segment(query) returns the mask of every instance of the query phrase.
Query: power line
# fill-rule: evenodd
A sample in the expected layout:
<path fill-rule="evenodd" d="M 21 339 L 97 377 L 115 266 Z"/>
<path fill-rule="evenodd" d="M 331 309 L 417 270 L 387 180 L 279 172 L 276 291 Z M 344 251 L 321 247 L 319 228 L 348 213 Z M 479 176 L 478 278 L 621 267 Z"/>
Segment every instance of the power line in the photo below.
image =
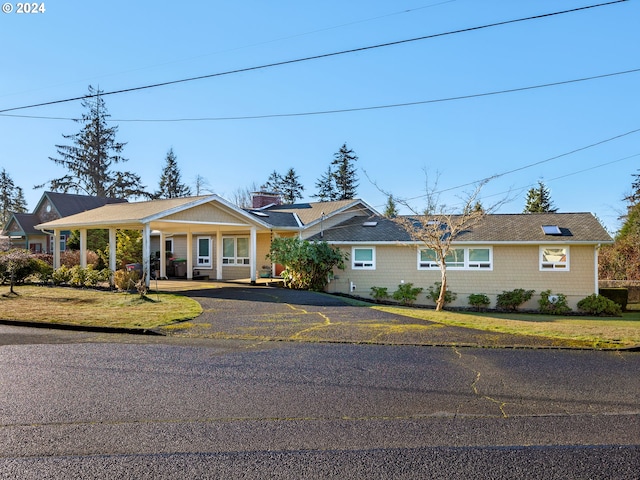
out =
<path fill-rule="evenodd" d="M 158 83 L 89 95 L 82 96 L 5 109 L 0 110 L 0 113 L 64 103 L 102 96 L 106 96 L 132 92 L 206 79 L 253 71 L 280 66 L 288 65 L 338 56 L 347 54 L 360 52 L 435 38 L 481 30 L 489 28 L 566 14 L 626 2 L 630 0 L 615 0 L 607 2 L 544 14 L 526 17 L 461 29 L 440 33 L 368 46 L 311 56 L 238 69 Z"/>
<path fill-rule="evenodd" d="M 424 194 L 405 199 L 402 201 L 408 201 L 420 199 L 432 194 L 437 195 L 454 190 L 486 182 L 520 171 L 545 163 L 565 157 L 615 140 L 640 132 L 640 128 L 639 128 L 587 145 L 546 159 L 535 162 L 510 170 L 506 171 L 478 180 L 462 184 L 433 192 L 434 193 Z M 634 157 L 635 155 L 625 158 L 622 160 Z"/>
<path fill-rule="evenodd" d="M 462 100 L 484 97 L 564 85 L 588 81 L 640 72 L 640 68 L 628 70 L 549 83 L 481 93 L 434 99 L 400 103 L 371 106 L 317 111 L 274 114 L 221 117 L 176 118 L 172 119 L 109 119 L 113 122 L 165 123 L 172 122 L 226 121 L 239 120 L 247 120 L 277 118 L 323 115 L 355 112 L 382 109 L 386 109 Z M 28 115 L 0 114 L 3 117 L 38 119 L 78 121 L 78 118 L 64 117 L 32 116 Z"/>

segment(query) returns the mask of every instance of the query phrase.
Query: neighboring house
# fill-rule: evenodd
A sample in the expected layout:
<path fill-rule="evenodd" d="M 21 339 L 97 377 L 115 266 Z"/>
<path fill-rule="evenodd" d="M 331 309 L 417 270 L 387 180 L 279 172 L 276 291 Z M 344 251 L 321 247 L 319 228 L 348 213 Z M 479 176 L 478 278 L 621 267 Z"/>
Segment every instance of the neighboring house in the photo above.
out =
<path fill-rule="evenodd" d="M 170 258 L 183 260 L 179 276 L 223 280 L 248 279 L 254 282 L 261 275 L 277 275 L 280 271 L 266 259 L 273 238 L 296 235 L 305 239 L 327 241 L 350 254 L 345 271 L 336 270 L 327 291 L 369 297 L 372 286 L 385 287 L 392 293 L 402 281 L 427 289 L 441 278 L 432 253 L 418 242 L 414 242 L 400 226 L 380 214 L 360 199 L 278 205 L 277 196 L 263 193 L 254 196 L 254 208 L 242 209 L 215 195 L 110 205 L 40 224 L 36 228 L 53 232 L 56 237 L 70 230 L 80 229 L 81 245 L 87 229 L 104 228 L 109 230 L 111 250 L 110 268 L 115 269 L 115 233 L 117 229 L 137 229 L 143 232 L 143 269 L 151 274 L 151 260 L 157 257 L 160 277 L 166 277 Z M 581 299 L 598 291 L 597 260 L 599 245 L 613 241 L 594 216 L 587 213 L 555 214 L 518 214 L 488 215 L 479 225 L 461 234 L 453 243 L 453 252 L 448 263 L 449 288 L 459 296 L 454 305 L 466 306 L 469 293 L 485 293 L 494 303 L 497 293 L 518 288 L 566 294 L 572 308 Z M 422 293 L 417 303 L 430 304 Z"/>
<path fill-rule="evenodd" d="M 458 294 L 453 306 L 468 306 L 468 295 L 485 293 L 494 305 L 498 294 L 518 288 L 540 292 L 547 290 L 566 295 L 569 305 L 575 309 L 577 302 L 588 295 L 598 292 L 598 250 L 601 244 L 613 243 L 611 237 L 591 213 L 542 213 L 538 214 L 489 214 L 476 226 L 459 234 L 453 242 L 447 261 L 447 281 L 449 290 Z M 425 289 L 440 281 L 441 274 L 435 253 L 419 242 L 413 241 L 403 228 L 391 220 L 383 217 L 355 216 L 324 231 L 324 240 L 348 252 L 350 259 L 345 270 L 338 273 L 327 289 L 331 292 L 350 293 L 369 297 L 371 286 L 386 287 L 391 294 L 400 284 L 410 282 Z M 433 304 L 423 292 L 416 303 Z M 537 308 L 538 295 L 523 307 Z M 317 240 L 320 236 L 314 235 L 310 240 Z"/>
<path fill-rule="evenodd" d="M 32 213 L 14 213 L 7 222 L 2 232 L 9 237 L 10 247 L 26 249 L 36 253 L 52 253 L 54 249 L 53 244 L 53 236 L 44 231 L 37 229 L 36 225 L 103 206 L 104 204 L 126 202 L 126 200 L 71 194 L 52 192 L 45 192 L 42 196 Z M 58 238 L 60 250 L 64 251 L 66 247 L 66 241 L 70 234 L 70 230 L 60 231 Z"/>

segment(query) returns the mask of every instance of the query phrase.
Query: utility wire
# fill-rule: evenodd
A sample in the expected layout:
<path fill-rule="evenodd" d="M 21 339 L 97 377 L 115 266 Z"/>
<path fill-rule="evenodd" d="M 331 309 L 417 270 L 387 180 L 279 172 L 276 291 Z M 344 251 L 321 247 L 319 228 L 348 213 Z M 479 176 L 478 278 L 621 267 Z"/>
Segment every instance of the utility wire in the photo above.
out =
<path fill-rule="evenodd" d="M 478 180 L 436 191 L 428 194 L 424 194 L 404 199 L 402 201 L 407 201 L 416 200 L 431 195 L 436 195 L 466 187 L 483 183 L 523 170 L 580 152 L 636 133 L 640 132 L 640 128 L 639 128 L 587 145 L 546 159 L 535 162 L 510 170 L 506 171 Z M 625 159 L 632 158 L 634 156 L 623 158 Z"/>
<path fill-rule="evenodd" d="M 470 99 L 531 90 L 588 81 L 640 72 L 640 68 L 628 70 L 549 83 L 481 93 L 427 100 L 373 106 L 305 112 L 274 114 L 218 117 L 177 118 L 171 119 L 109 119 L 113 122 L 158 122 L 183 122 L 216 121 L 246 120 L 306 116 L 334 114 L 403 107 Z M 0 114 L 3 117 L 57 120 L 67 120 L 78 121 L 78 118 L 66 117 L 31 116 L 30 115 Z"/>
<path fill-rule="evenodd" d="M 532 20 L 546 18 L 626 2 L 630 0 L 613 0 L 613 1 L 533 16 L 526 17 L 461 29 L 435 34 L 351 49 L 266 64 L 210 74 L 198 76 L 118 90 L 52 101 L 0 110 L 0 113 L 38 107 L 64 103 L 102 96 L 114 95 L 171 85 L 253 71 L 280 66 L 288 65 L 326 58 L 398 45 L 430 39 L 485 29 Z"/>

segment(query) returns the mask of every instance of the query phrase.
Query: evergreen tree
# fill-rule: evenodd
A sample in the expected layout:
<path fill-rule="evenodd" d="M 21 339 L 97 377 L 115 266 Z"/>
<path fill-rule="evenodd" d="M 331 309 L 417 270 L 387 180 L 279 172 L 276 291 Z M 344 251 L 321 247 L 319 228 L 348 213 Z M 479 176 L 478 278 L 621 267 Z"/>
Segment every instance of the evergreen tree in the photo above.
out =
<path fill-rule="evenodd" d="M 298 199 L 303 198 L 302 191 L 304 191 L 304 186 L 299 182 L 299 178 L 294 169 L 290 168 L 285 176 L 281 180 L 281 190 L 284 204 L 293 204 Z"/>
<path fill-rule="evenodd" d="M 282 188 L 283 178 L 278 172 L 274 170 L 270 175 L 265 183 L 261 187 L 262 190 L 266 192 L 278 193 L 282 192 Z"/>
<path fill-rule="evenodd" d="M 337 200 L 337 192 L 335 186 L 334 175 L 330 165 L 327 169 L 326 173 L 321 176 L 318 180 L 315 185 L 317 189 L 317 194 L 311 196 L 317 199 L 321 202 Z"/>
<path fill-rule="evenodd" d="M 538 181 L 538 186 L 531 188 L 528 192 L 525 207 L 523 213 L 553 213 L 557 212 L 557 208 L 554 207 L 550 197 L 550 192 L 549 190 L 542 181 Z"/>
<path fill-rule="evenodd" d="M 5 226 L 12 213 L 24 213 L 27 211 L 27 207 L 22 188 L 16 186 L 10 176 L 3 167 L 0 173 L 0 229 Z"/>
<path fill-rule="evenodd" d="M 40 188 L 49 183 L 52 191 L 81 193 L 103 197 L 129 198 L 149 195 L 141 184 L 141 179 L 137 174 L 112 170 L 112 166 L 128 161 L 120 155 L 125 144 L 116 141 L 117 126 L 108 126 L 107 122 L 109 117 L 104 101 L 100 96 L 101 91 L 89 86 L 89 93 L 81 104 L 87 111 L 78 122 L 82 124 L 80 132 L 62 137 L 71 141 L 73 145 L 56 145 L 59 158 L 48 157 L 55 163 L 67 169 L 68 174 L 35 187 Z"/>
<path fill-rule="evenodd" d="M 177 163 L 177 159 L 171 147 L 167 153 L 165 162 L 165 166 L 162 172 L 159 183 L 159 189 L 154 196 L 156 198 L 171 198 L 186 197 L 191 195 L 191 189 L 185 184 L 181 182 L 181 175 Z"/>
<path fill-rule="evenodd" d="M 356 169 L 353 163 L 359 159 L 351 148 L 350 150 L 345 143 L 338 152 L 334 154 L 334 159 L 331 164 L 335 169 L 333 175 L 337 192 L 337 200 L 353 199 L 356 195 L 357 181 Z"/>
<path fill-rule="evenodd" d="M 640 174 L 635 174 L 631 175 L 636 178 L 635 179 L 632 184 L 632 193 L 628 195 L 625 199 L 629 202 L 630 206 L 632 207 L 636 205 L 640 202 Z"/>
<path fill-rule="evenodd" d="M 387 202 L 383 215 L 388 218 L 393 218 L 397 217 L 398 214 L 397 205 L 392 195 L 388 195 Z"/>

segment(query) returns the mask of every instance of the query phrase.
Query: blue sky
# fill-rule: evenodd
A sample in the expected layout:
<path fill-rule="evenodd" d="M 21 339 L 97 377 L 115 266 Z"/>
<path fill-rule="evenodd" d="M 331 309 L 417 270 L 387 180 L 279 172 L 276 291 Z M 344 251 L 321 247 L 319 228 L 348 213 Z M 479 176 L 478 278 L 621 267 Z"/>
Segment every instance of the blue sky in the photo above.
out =
<path fill-rule="evenodd" d="M 483 203 L 488 204 L 510 195 L 500 212 L 522 212 L 527 190 L 541 179 L 550 189 L 553 202 L 560 212 L 594 212 L 610 230 L 615 230 L 640 159 L 640 72 L 503 94 L 407 106 L 329 114 L 282 117 L 272 115 L 319 112 L 438 100 L 547 84 L 640 69 L 640 1 L 630 0 L 607 6 L 347 54 L 104 97 L 128 161 L 119 168 L 139 173 L 149 190 L 156 190 L 168 148 L 173 148 L 185 182 L 193 185 L 197 174 L 207 179 L 211 191 L 229 199 L 237 189 L 265 182 L 270 172 L 294 167 L 305 187 L 306 201 L 316 192 L 315 184 L 344 142 L 358 154 L 359 197 L 382 211 L 386 199 L 380 188 L 420 206 L 427 179 L 437 179 L 441 202 L 454 207 L 476 181 L 502 173 L 482 188 Z M 45 13 L 32 14 L 13 13 L 0 14 L 0 39 L 3 52 L 0 77 L 0 110 L 83 96 L 90 84 L 106 92 L 240 69 L 454 31 L 597 4 L 589 1 L 432 0 L 362 1 L 202 1 L 182 2 L 45 0 Z M 47 158 L 57 155 L 55 144 L 69 144 L 61 135 L 76 133 L 81 126 L 73 121 L 50 118 L 77 118 L 84 112 L 79 101 L 0 113 L 0 165 L 24 191 L 31 210 L 45 190 L 31 187 L 66 173 Z M 197 117 L 217 120 L 189 121 Z M 260 115 L 268 118 L 237 119 Z"/>

